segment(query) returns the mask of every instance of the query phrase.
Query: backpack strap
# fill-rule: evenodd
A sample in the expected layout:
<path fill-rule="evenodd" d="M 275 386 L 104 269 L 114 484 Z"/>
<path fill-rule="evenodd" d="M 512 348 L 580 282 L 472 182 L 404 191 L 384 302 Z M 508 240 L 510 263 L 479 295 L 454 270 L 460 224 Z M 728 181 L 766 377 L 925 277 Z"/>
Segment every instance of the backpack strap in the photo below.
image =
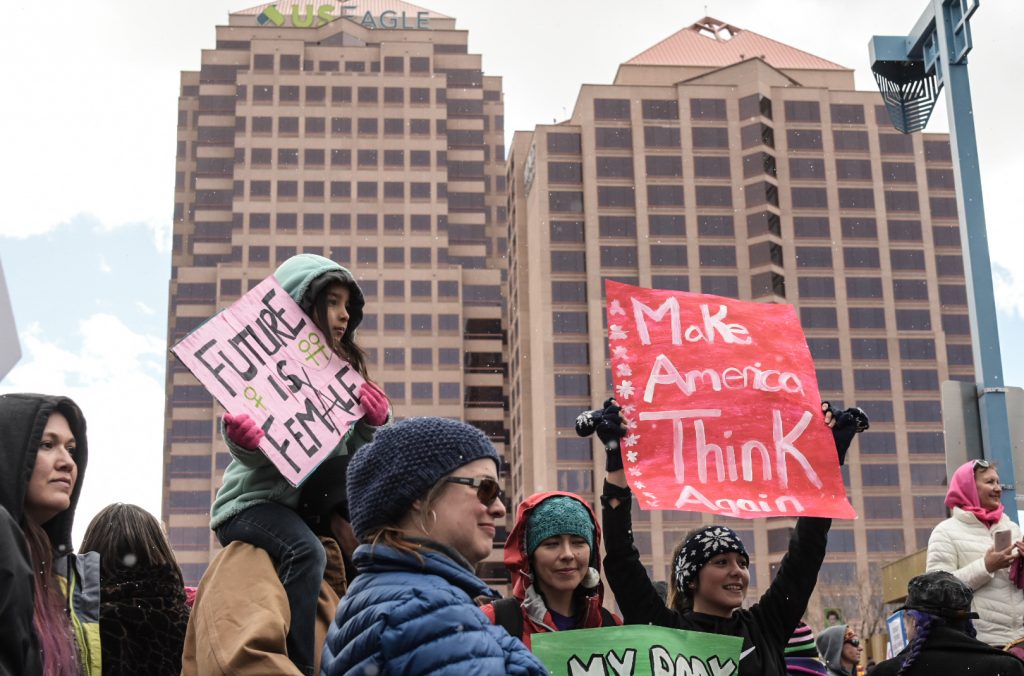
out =
<path fill-rule="evenodd" d="M 602 606 L 600 609 L 601 613 L 602 623 L 601 627 L 614 627 L 618 625 L 613 615 L 609 610 Z"/>
<path fill-rule="evenodd" d="M 495 617 L 494 624 L 503 627 L 511 636 L 522 639 L 523 631 L 523 620 L 521 608 L 519 600 L 513 597 L 496 600 L 492 604 Z"/>

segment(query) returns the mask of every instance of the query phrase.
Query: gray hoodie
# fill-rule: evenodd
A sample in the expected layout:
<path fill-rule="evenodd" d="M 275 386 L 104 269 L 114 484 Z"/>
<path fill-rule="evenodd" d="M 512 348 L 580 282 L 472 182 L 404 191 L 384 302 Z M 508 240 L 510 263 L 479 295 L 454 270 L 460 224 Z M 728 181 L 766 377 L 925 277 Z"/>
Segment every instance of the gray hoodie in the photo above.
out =
<path fill-rule="evenodd" d="M 817 634 L 815 641 L 819 652 L 830 674 L 834 676 L 853 676 L 853 672 L 843 668 L 841 658 L 844 645 L 844 637 L 847 629 L 847 625 L 837 625 L 826 629 Z"/>

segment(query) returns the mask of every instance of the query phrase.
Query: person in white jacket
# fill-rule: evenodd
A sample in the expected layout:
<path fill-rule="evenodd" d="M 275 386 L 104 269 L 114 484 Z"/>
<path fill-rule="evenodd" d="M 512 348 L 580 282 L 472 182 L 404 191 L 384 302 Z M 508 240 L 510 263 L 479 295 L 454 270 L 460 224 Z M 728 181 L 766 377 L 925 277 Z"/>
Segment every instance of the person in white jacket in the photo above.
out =
<path fill-rule="evenodd" d="M 980 616 L 975 622 L 978 640 L 1000 648 L 1024 635 L 1024 592 L 1009 579 L 1009 568 L 1015 557 L 1024 554 L 1020 528 L 1002 512 L 1000 479 L 994 465 L 984 459 L 963 463 L 954 473 L 950 481 L 945 503 L 952 511 L 952 516 L 936 525 L 929 539 L 927 554 L 927 571 L 948 571 L 974 590 L 973 609 Z M 1007 546 L 996 549 L 994 537 L 1003 529 L 1010 532 Z"/>

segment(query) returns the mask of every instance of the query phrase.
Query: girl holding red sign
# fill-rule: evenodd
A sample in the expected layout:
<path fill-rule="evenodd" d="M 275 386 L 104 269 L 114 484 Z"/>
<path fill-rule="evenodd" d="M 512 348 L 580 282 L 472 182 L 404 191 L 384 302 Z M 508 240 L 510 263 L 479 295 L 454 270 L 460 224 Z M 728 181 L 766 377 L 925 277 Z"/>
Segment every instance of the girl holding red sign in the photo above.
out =
<path fill-rule="evenodd" d="M 274 560 L 291 609 L 291 619 L 287 641 L 289 657 L 303 674 L 312 674 L 314 667 L 316 606 L 326 564 L 326 553 L 318 538 L 298 513 L 301 489 L 288 483 L 268 458 L 257 449 L 265 433 L 247 414 L 223 416 L 226 443 L 233 459 L 225 471 L 223 481 L 211 510 L 211 525 L 223 547 L 236 539 L 264 549 Z M 351 364 L 368 381 L 360 387 L 359 398 L 366 415 L 348 430 L 344 442 L 330 458 L 352 455 L 356 449 L 370 441 L 376 429 L 389 420 L 389 403 L 383 391 L 368 380 L 364 352 L 355 342 L 355 331 L 363 317 L 364 296 L 353 276 L 347 269 L 324 257 L 306 253 L 291 257 L 274 272 L 277 280 L 309 317 L 329 343 L 333 352 Z M 337 480 L 344 486 L 345 478 L 343 469 Z"/>
<path fill-rule="evenodd" d="M 605 573 L 627 624 L 647 624 L 744 638 L 738 676 L 786 676 L 784 651 L 805 610 L 825 554 L 831 518 L 798 517 L 786 554 L 770 587 L 750 609 L 742 609 L 749 582 L 749 556 L 742 540 L 728 526 L 712 525 L 691 532 L 675 550 L 667 601 L 663 603 L 646 571 L 633 541 L 631 523 L 632 494 L 627 484 L 618 440 L 627 432 L 618 405 L 610 399 L 601 413 L 586 412 L 598 420 L 595 430 L 607 449 L 606 476 L 602 498 L 604 531 L 606 539 Z M 855 433 L 867 429 L 867 418 L 859 408 L 838 412 L 823 402 L 824 422 L 832 429 L 841 465 Z"/>

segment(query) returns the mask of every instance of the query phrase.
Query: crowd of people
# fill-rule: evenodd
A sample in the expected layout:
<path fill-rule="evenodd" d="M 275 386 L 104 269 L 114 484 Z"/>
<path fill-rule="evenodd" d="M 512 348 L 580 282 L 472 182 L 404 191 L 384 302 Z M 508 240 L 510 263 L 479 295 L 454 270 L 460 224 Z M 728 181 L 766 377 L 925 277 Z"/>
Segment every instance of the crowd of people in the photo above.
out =
<path fill-rule="evenodd" d="M 632 500 L 619 443 L 629 425 L 614 399 L 580 417 L 582 426 L 593 425 L 606 451 L 600 518 L 584 497 L 559 490 L 534 494 L 521 501 L 503 551 L 513 593 L 502 600 L 475 572 L 507 518 L 497 450 L 482 432 L 468 424 L 435 416 L 395 421 L 385 393 L 373 383 L 354 335 L 363 315 L 364 298 L 351 272 L 327 259 L 304 253 L 284 263 L 275 275 L 334 348 L 367 380 L 358 393 L 364 413 L 336 452 L 297 488 L 286 482 L 258 449 L 264 432 L 245 412 L 226 412 L 221 428 L 232 459 L 211 509 L 211 526 L 223 547 L 195 590 L 186 588 L 159 520 L 135 505 L 114 504 L 95 515 L 76 554 L 70 533 L 89 458 L 85 417 L 74 401 L 62 396 L 11 394 L 0 397 L 0 452 L 7 468 L 0 487 L 0 675 L 197 674 L 547 674 L 532 648 L 537 634 L 628 625 L 653 625 L 741 638 L 740 676 L 857 675 L 863 647 L 854 627 L 840 624 L 815 634 L 803 621 L 826 552 L 830 519 L 800 516 L 773 581 L 759 598 L 748 604 L 751 558 L 745 542 L 725 524 L 706 525 L 687 534 L 675 547 L 666 593 L 649 576 L 633 540 Z M 1001 510 L 997 468 L 982 460 L 960 466 L 950 482 L 946 503 L 953 515 L 935 528 L 929 543 L 928 572 L 911 580 L 904 610 L 909 646 L 874 669 L 874 674 L 959 674 L 1024 676 L 1017 643 L 1024 634 L 1024 549 L 1019 530 Z M 859 409 L 836 410 L 824 403 L 820 422 L 832 429 L 839 465 L 867 419 Z M 614 594 L 618 613 L 607 607 L 605 586 Z"/>

